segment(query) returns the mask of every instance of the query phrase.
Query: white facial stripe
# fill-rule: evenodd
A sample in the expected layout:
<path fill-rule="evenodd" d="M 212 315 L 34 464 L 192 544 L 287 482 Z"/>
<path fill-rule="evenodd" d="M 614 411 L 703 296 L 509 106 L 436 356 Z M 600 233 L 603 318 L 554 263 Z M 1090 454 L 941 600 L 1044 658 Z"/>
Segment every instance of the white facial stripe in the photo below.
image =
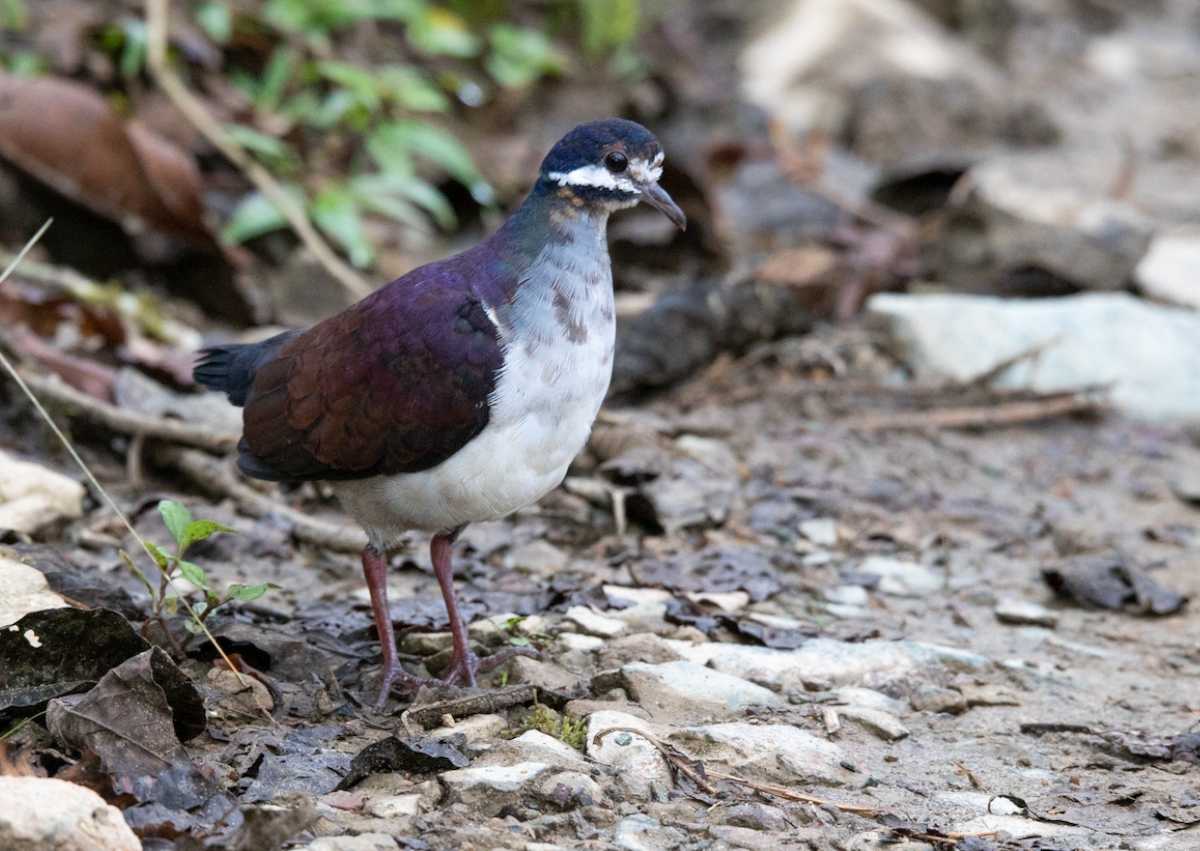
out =
<path fill-rule="evenodd" d="M 603 165 L 595 164 L 580 167 L 568 172 L 551 172 L 546 176 L 560 185 L 589 186 L 618 190 L 634 194 L 640 194 L 640 190 L 634 182 L 641 183 L 657 182 L 662 174 L 663 155 L 661 151 L 650 164 L 642 159 L 634 159 L 629 162 L 628 173 L 635 179 L 630 181 L 629 177 L 612 175 Z"/>

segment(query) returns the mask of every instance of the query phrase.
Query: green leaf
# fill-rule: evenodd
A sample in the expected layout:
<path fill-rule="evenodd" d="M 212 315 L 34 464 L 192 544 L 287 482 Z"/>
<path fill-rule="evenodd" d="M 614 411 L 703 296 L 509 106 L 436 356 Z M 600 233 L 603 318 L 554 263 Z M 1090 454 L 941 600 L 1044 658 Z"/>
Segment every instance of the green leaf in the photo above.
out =
<path fill-rule="evenodd" d="M 202 624 L 198 623 L 195 620 L 189 619 L 182 622 L 185 630 L 194 635 L 202 634 L 204 631 Z"/>
<path fill-rule="evenodd" d="M 199 5 L 194 12 L 194 16 L 198 24 L 215 43 L 222 45 L 228 44 L 232 34 L 232 14 L 228 4 L 219 2 L 206 2 Z"/>
<path fill-rule="evenodd" d="M 527 647 L 531 645 L 531 643 L 528 639 L 521 637 L 511 637 L 509 640 L 509 644 L 513 646 L 523 647 Z"/>
<path fill-rule="evenodd" d="M 378 111 L 382 105 L 378 81 L 372 72 L 346 62 L 327 61 L 320 63 L 319 70 L 325 78 L 338 84 L 351 93 L 355 103 L 362 106 L 369 112 L 373 113 Z"/>
<path fill-rule="evenodd" d="M 192 605 L 192 613 L 198 617 L 202 617 L 209 608 L 208 603 L 203 600 Z"/>
<path fill-rule="evenodd" d="M 241 199 L 231 219 L 221 231 L 221 239 L 228 243 L 239 243 L 287 226 L 287 218 L 261 193 L 254 192 L 248 194 Z M 284 187 L 302 207 L 304 203 L 304 199 L 295 187 Z"/>
<path fill-rule="evenodd" d="M 172 500 L 161 500 L 157 507 L 168 529 L 179 547 L 185 546 L 185 538 L 188 527 L 193 521 L 190 511 L 180 503 Z"/>
<path fill-rule="evenodd" d="M 418 49 L 431 54 L 465 58 L 474 57 L 479 51 L 479 39 L 471 33 L 462 18 L 447 9 L 431 7 L 410 20 L 407 32 L 408 41 Z"/>
<path fill-rule="evenodd" d="M 244 125 L 233 123 L 221 125 L 229 139 L 240 147 L 271 160 L 288 161 L 293 157 L 293 153 L 289 147 L 279 139 L 252 129 Z"/>
<path fill-rule="evenodd" d="M 124 24 L 123 29 L 125 38 L 119 68 L 122 77 L 134 77 L 140 73 L 145 63 L 148 40 L 148 28 L 145 21 L 139 18 L 128 21 Z"/>
<path fill-rule="evenodd" d="M 411 110 L 430 112 L 444 112 L 449 108 L 450 102 L 448 97 L 436 86 L 432 83 L 420 69 L 406 65 L 390 64 L 374 69 L 380 91 L 388 98 Z"/>
<path fill-rule="evenodd" d="M 273 111 L 277 109 L 287 84 L 293 77 L 298 57 L 295 51 L 287 45 L 281 44 L 272 53 L 265 66 L 255 101 L 256 108 L 266 111 Z M 245 147 L 255 151 L 253 144 L 240 143 Z M 278 144 L 282 144 L 270 137 L 262 137 Z"/>
<path fill-rule="evenodd" d="M 430 161 L 467 186 L 473 188 L 474 184 L 483 182 L 482 177 L 465 148 L 453 135 L 442 129 L 423 122 L 411 120 L 397 120 L 381 125 L 372 136 L 378 147 L 388 152 L 405 152 L 420 156 Z M 368 151 L 376 157 L 376 150 L 368 141 Z M 381 166 L 389 170 L 386 162 L 380 161 Z"/>
<path fill-rule="evenodd" d="M 270 583 L 262 583 L 264 584 L 252 585 L 231 584 L 228 588 L 228 594 L 230 598 L 245 602 L 250 602 L 259 598 L 269 589 L 278 589 L 280 586 Z"/>
<path fill-rule="evenodd" d="M 169 595 L 164 600 L 164 610 L 167 614 L 172 615 L 176 614 L 179 608 L 179 597 L 174 595 Z"/>
<path fill-rule="evenodd" d="M 23 30 L 28 26 L 29 18 L 27 10 L 22 0 L 0 0 L 0 30 L 6 30 L 15 32 Z"/>
<path fill-rule="evenodd" d="M 433 217 L 439 226 L 448 230 L 454 227 L 456 219 L 453 209 L 445 197 L 434 187 L 422 179 L 408 175 L 378 174 L 369 174 L 356 177 L 352 182 L 363 207 L 390 217 L 398 221 L 418 227 L 426 226 L 427 220 L 421 210 Z"/>
<path fill-rule="evenodd" d="M 184 531 L 181 547 L 185 548 L 198 541 L 206 539 L 216 532 L 236 532 L 236 530 L 211 520 L 197 520 L 189 523 Z"/>
<path fill-rule="evenodd" d="M 345 250 L 354 266 L 363 267 L 370 265 L 373 260 L 373 252 L 363 227 L 362 212 L 352 192 L 346 185 L 328 187 L 315 197 L 309 207 L 309 212 L 314 223 Z"/>
<path fill-rule="evenodd" d="M 485 61 L 485 68 L 500 85 L 513 88 L 526 86 L 545 73 L 561 73 L 565 65 L 565 59 L 555 50 L 546 36 L 538 31 L 503 23 L 492 26 L 489 34 L 494 49 Z"/>
<path fill-rule="evenodd" d="M 195 586 L 207 592 L 210 588 L 205 571 L 197 565 L 193 563 L 185 561 L 177 561 L 178 566 L 183 577 L 185 579 Z"/>

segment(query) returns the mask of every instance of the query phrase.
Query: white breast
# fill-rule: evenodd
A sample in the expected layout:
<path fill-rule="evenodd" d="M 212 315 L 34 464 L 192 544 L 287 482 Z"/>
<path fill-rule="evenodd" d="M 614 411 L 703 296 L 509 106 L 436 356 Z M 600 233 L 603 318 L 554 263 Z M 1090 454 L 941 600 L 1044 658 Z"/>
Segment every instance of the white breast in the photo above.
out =
<path fill-rule="evenodd" d="M 539 499 L 561 482 L 571 461 L 584 445 L 611 380 L 615 328 L 611 268 L 602 224 L 588 223 L 589 227 L 574 229 L 575 243 L 546 245 L 507 310 L 488 308 L 499 330 L 505 360 L 490 400 L 490 419 L 484 431 L 446 461 L 426 471 L 335 484 L 344 507 L 360 522 L 377 548 L 391 547 L 410 529 L 442 531 L 472 522 L 497 519 Z M 584 239 L 598 240 L 598 245 L 580 245 Z"/>

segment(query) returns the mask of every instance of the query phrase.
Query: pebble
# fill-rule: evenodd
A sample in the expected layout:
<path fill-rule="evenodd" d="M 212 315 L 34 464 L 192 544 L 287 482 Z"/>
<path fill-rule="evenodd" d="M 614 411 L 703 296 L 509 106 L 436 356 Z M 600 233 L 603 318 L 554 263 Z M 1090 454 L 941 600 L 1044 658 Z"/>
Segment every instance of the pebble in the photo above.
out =
<path fill-rule="evenodd" d="M 618 824 L 613 837 L 613 845 L 621 851 L 670 851 L 681 846 L 687 837 L 676 828 L 663 826 L 659 821 L 643 814 L 635 814 L 624 819 Z"/>
<path fill-rule="evenodd" d="M 399 845 L 390 835 L 382 833 L 364 833 L 353 836 L 348 835 L 324 837 L 316 839 L 300 851 L 397 851 Z"/>
<path fill-rule="evenodd" d="M 426 735 L 431 739 L 447 738 L 457 735 L 464 735 L 468 741 L 485 740 L 495 738 L 507 725 L 507 721 L 499 715 L 494 713 L 489 713 L 470 716 L 456 721 L 453 727 L 445 726 L 427 731 Z"/>
<path fill-rule="evenodd" d="M 699 604 L 709 604 L 726 613 L 736 613 L 745 608 L 750 602 L 750 595 L 744 591 L 735 591 L 731 592 L 693 592 L 685 595 L 689 601 Z"/>
<path fill-rule="evenodd" d="M 566 617 L 574 622 L 587 633 L 602 637 L 613 637 L 623 634 L 628 628 L 623 621 L 597 613 L 589 608 L 582 606 L 571 606 L 566 613 Z"/>
<path fill-rule="evenodd" d="M 880 592 L 891 596 L 910 597 L 922 597 L 940 590 L 945 586 L 945 578 L 943 574 L 920 564 L 882 556 L 872 556 L 863 561 L 857 570 L 861 573 L 876 575 L 881 577 L 877 587 Z"/>
<path fill-rule="evenodd" d="M 674 778 L 663 756 L 647 737 L 657 738 L 650 725 L 645 721 L 627 713 L 611 711 L 597 711 L 588 717 L 587 755 L 595 761 L 612 767 L 629 797 L 638 800 L 666 800 L 669 793 L 674 787 Z M 620 730 L 606 734 L 597 743 L 597 736 L 611 730 Z"/>
<path fill-rule="evenodd" d="M 490 816 L 507 804 L 514 804 L 520 801 L 526 786 L 538 778 L 541 773 L 552 767 L 545 762 L 521 762 L 511 765 L 500 765 L 459 769 L 443 772 L 438 776 L 452 802 L 460 802 L 475 810 Z"/>
<path fill-rule="evenodd" d="M 569 561 L 568 553 L 541 539 L 512 548 L 503 558 L 502 563 L 508 569 L 520 568 L 527 569 L 533 574 L 542 575 L 553 574 L 567 565 Z"/>
<path fill-rule="evenodd" d="M 772 691 L 743 679 L 685 660 L 659 664 L 633 663 L 625 665 L 621 670 L 631 697 L 651 714 L 652 718 L 677 719 L 692 717 L 728 718 L 740 716 L 751 706 L 783 708 L 787 703 Z"/>
<path fill-rule="evenodd" d="M 142 844 L 126 823 L 120 810 L 107 804 L 95 791 L 70 782 L 49 778 L 0 776 L 0 848 L 27 851 L 141 851 Z"/>
<path fill-rule="evenodd" d="M 857 706 L 837 707 L 841 717 L 857 721 L 880 738 L 891 741 L 897 741 L 910 735 L 910 731 L 894 716 L 883 710 Z"/>
<path fill-rule="evenodd" d="M 604 585 L 602 589 L 608 604 L 615 608 L 622 608 L 642 604 L 665 603 L 673 599 L 675 594 L 665 589 L 632 587 L 616 585 Z"/>
<path fill-rule="evenodd" d="M 0 450 L 0 528 L 28 534 L 33 534 L 60 521 L 81 517 L 83 512 L 84 487 L 76 480 L 35 463 L 21 460 Z"/>
<path fill-rule="evenodd" d="M 896 715 L 902 713 L 906 707 L 905 703 L 875 689 L 853 686 L 838 687 L 834 692 L 839 700 L 846 705 L 881 710 Z"/>
<path fill-rule="evenodd" d="M 842 765 L 848 758 L 840 746 L 788 724 L 749 724 L 740 721 L 674 730 L 667 739 L 691 757 L 713 765 L 720 764 L 736 770 L 740 775 L 777 783 L 793 783 L 798 778 L 828 784 L 852 783 L 855 775 Z"/>
<path fill-rule="evenodd" d="M 1053 628 L 1058 624 L 1059 614 L 1037 603 L 1019 600 L 1005 600 L 998 603 L 994 608 L 995 617 L 1002 623 L 1018 625 L 1032 625 Z"/>
<path fill-rule="evenodd" d="M 802 521 L 798 525 L 798 531 L 805 538 L 814 544 L 825 547 L 835 547 L 838 542 L 838 535 L 836 523 L 832 518 L 816 518 Z"/>
<path fill-rule="evenodd" d="M 577 633 L 562 633 L 558 636 L 558 640 L 569 650 L 584 652 L 594 652 L 605 646 L 605 640 L 597 636 L 588 635 Z"/>
<path fill-rule="evenodd" d="M 1018 698 L 1007 686 L 999 684 L 958 684 L 957 687 L 969 706 L 987 706 L 1020 705 Z"/>
<path fill-rule="evenodd" d="M 399 651 L 404 654 L 423 656 L 431 656 L 437 653 L 451 648 L 453 639 L 450 632 L 410 632 L 403 636 L 399 644 Z"/>
<path fill-rule="evenodd" d="M 603 790 L 596 781 L 586 774 L 578 771 L 564 771 L 545 778 L 539 785 L 537 793 L 540 798 L 563 810 L 594 805 L 604 800 Z"/>
<path fill-rule="evenodd" d="M 967 701 L 961 692 L 929 684 L 923 684 L 913 691 L 909 698 L 911 704 L 916 711 L 943 712 L 954 714 L 962 713 L 967 707 Z"/>
<path fill-rule="evenodd" d="M 571 768 L 587 765 L 581 753 L 559 739 L 537 730 L 530 730 L 511 740 L 509 746 L 519 751 L 526 760 L 545 762 Z"/>
<path fill-rule="evenodd" d="M 407 794 L 403 795 L 389 795 L 373 797 L 366 803 L 363 809 L 366 814 L 380 818 L 395 818 L 416 816 L 419 812 L 422 798 L 422 794 Z"/>
<path fill-rule="evenodd" d="M 1200 266 L 1200 230 L 1193 226 L 1169 229 L 1153 237 L 1145 254 L 1139 261 L 1135 269 L 1134 277 L 1143 292 L 1159 300 L 1171 302 L 1200 310 L 1200 283 L 1195 272 Z"/>
<path fill-rule="evenodd" d="M 1182 473 L 1172 482 L 1172 490 L 1175 496 L 1181 501 L 1200 508 L 1200 470 L 1195 471 Z"/>
<path fill-rule="evenodd" d="M 771 805 L 759 803 L 742 803 L 726 808 L 717 808 L 712 811 L 713 819 L 723 824 L 752 829 L 758 831 L 783 831 L 790 827 L 785 811 Z"/>

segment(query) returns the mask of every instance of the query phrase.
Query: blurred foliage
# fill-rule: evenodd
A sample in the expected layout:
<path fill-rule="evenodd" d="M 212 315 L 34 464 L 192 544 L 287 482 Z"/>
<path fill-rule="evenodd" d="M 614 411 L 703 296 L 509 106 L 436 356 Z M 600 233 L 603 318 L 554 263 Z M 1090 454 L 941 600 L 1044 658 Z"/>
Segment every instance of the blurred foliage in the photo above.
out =
<path fill-rule="evenodd" d="M 176 13 L 186 10 L 189 33 L 178 39 L 180 18 L 175 17 L 173 60 L 197 62 L 200 51 L 186 40 L 203 39 L 217 60 L 218 72 L 244 97 L 246 105 L 225 128 L 231 137 L 286 183 L 317 226 L 359 267 L 372 265 L 375 253 L 363 217 L 377 214 L 409 225 L 455 226 L 454 210 L 434 184 L 448 177 L 464 185 L 479 204 L 490 205 L 494 195 L 462 144 L 445 128 L 454 115 L 486 103 L 503 90 L 526 90 L 543 78 L 605 71 L 612 78 L 635 76 L 641 66 L 634 49 L 640 26 L 641 0 L 265 0 L 252 5 L 221 0 L 176 0 Z M 96 46 L 109 57 L 120 79 L 130 81 L 145 75 L 147 32 L 144 20 L 129 16 L 107 23 L 96 36 Z M 251 192 L 239 202 L 222 231 L 224 240 L 235 244 L 285 226 L 284 217 L 261 195 Z M 0 42 L 5 67 L 15 73 L 42 73 L 45 66 L 34 53 L 9 48 L 20 40 Z M 0 0 L 0 20 L 9 31 L 28 26 L 29 14 L 22 0 Z"/>

